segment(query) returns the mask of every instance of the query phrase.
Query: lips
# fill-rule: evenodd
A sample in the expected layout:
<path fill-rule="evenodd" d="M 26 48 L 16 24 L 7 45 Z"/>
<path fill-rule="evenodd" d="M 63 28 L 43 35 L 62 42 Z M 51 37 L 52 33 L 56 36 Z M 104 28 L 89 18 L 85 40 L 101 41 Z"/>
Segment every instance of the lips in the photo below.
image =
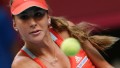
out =
<path fill-rule="evenodd" d="M 30 34 L 36 35 L 40 34 L 40 30 L 37 30 L 30 32 Z"/>

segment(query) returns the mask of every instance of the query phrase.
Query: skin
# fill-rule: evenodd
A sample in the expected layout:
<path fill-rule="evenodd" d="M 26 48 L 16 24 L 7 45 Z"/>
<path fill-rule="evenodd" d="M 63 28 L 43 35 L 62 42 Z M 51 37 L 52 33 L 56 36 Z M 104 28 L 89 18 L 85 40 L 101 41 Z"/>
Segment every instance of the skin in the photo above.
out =
<path fill-rule="evenodd" d="M 43 18 L 39 19 L 35 19 L 31 18 L 27 20 L 24 20 L 26 21 L 20 19 L 19 17 L 15 16 L 13 24 L 13 26 L 15 30 L 18 29 L 18 31 L 20 34 L 25 43 L 25 46 L 35 55 L 49 68 L 70 68 L 70 63 L 68 58 L 52 40 L 49 32 L 49 27 L 47 26 L 49 26 L 48 22 L 49 18 L 50 18 L 48 14 L 44 14 L 46 15 Z M 92 45 L 88 40 L 86 40 L 83 45 L 82 47 L 95 66 L 98 68 L 113 68 L 100 54 Z M 19 52 L 16 56 L 12 64 L 12 68 L 41 68 L 38 64 L 31 59 L 27 57 L 21 52 Z M 54 66 L 52 65 L 48 62 L 40 58 L 44 58 L 48 60 L 53 60 L 51 59 L 55 58 L 54 53 L 55 51 L 56 56 L 58 59 L 58 60 L 54 65 Z M 67 31 L 62 31 L 64 32 L 59 33 L 63 39 L 65 39 L 69 37 L 69 35 Z M 36 30 L 40 30 L 40 32 L 36 34 L 32 34 L 29 32 L 34 31 Z M 74 26 L 74 24 L 70 22 L 67 22 L 71 25 L 69 26 Z"/>
<path fill-rule="evenodd" d="M 82 45 L 83 50 L 84 50 L 89 58 L 95 66 L 97 68 L 115 68 L 113 66 L 109 64 L 99 52 L 94 46 L 93 48 L 93 45 L 87 40 L 86 39 Z M 68 24 L 71 26 L 75 26 L 72 22 L 68 21 Z M 68 34 L 68 33 L 67 32 L 67 34 Z"/>
<path fill-rule="evenodd" d="M 25 46 L 35 55 L 43 62 L 43 65 L 44 63 L 47 67 L 52 68 L 70 68 L 70 63 L 68 58 L 59 48 L 54 42 L 55 41 L 52 41 L 48 28 L 49 24 L 48 23 L 49 15 L 45 14 L 45 16 L 44 17 L 40 19 L 36 19 L 30 18 L 29 20 L 25 20 L 25 21 L 20 19 L 19 17 L 15 16 L 13 25 L 14 29 L 18 29 L 18 31 L 20 34 L 25 43 Z M 42 68 L 31 59 L 25 56 L 23 53 L 19 52 L 16 56 L 13 62 L 12 67 L 13 68 Z M 58 62 L 55 63 L 54 66 L 52 65 L 48 62 L 40 58 L 44 58 L 48 60 L 53 60 L 54 57 L 55 59 L 54 52 L 57 52 L 55 53 L 57 58 L 58 58 Z M 30 32 L 35 30 L 40 30 L 39 33 L 35 34 L 31 34 Z"/>

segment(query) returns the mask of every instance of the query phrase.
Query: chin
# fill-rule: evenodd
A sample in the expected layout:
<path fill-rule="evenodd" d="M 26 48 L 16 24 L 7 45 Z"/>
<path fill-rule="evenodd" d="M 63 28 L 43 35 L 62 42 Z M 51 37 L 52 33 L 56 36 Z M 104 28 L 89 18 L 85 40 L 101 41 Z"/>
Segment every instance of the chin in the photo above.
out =
<path fill-rule="evenodd" d="M 38 37 L 36 38 L 32 38 L 33 42 L 38 43 L 39 43 L 44 39 L 39 37 Z"/>
<path fill-rule="evenodd" d="M 32 43 L 36 43 L 34 44 L 40 43 L 43 39 L 43 37 L 42 36 L 38 36 L 36 37 L 31 37 L 27 38 L 28 41 Z"/>

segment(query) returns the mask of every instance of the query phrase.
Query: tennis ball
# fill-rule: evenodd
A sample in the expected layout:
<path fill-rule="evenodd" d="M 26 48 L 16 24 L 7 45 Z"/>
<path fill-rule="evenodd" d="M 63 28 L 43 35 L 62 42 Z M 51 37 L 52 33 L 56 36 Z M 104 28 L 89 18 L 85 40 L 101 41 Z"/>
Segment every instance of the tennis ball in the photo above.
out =
<path fill-rule="evenodd" d="M 78 40 L 74 38 L 68 38 L 66 39 L 62 42 L 61 47 L 60 47 L 63 52 L 68 56 L 74 56 L 79 52 L 81 48 L 80 44 Z"/>

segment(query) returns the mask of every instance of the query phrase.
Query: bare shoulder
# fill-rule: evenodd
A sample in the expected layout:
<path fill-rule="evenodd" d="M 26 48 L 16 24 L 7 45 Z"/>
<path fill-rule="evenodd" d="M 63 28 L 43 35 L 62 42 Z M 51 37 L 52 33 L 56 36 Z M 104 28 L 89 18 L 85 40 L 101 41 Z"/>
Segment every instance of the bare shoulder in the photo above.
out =
<path fill-rule="evenodd" d="M 69 38 L 70 37 L 70 33 L 69 35 L 68 31 L 63 31 L 58 34 L 64 39 Z M 67 21 L 68 25 L 71 26 L 75 26 L 75 24 L 73 22 L 69 21 Z"/>
<path fill-rule="evenodd" d="M 23 56 L 17 56 L 16 58 L 15 56 L 14 62 L 13 60 L 12 67 L 10 68 L 42 68 L 40 66 L 31 59 L 29 57 Z"/>
<path fill-rule="evenodd" d="M 69 21 L 66 22 L 70 25 L 68 26 L 75 26 L 75 24 L 73 22 Z"/>

